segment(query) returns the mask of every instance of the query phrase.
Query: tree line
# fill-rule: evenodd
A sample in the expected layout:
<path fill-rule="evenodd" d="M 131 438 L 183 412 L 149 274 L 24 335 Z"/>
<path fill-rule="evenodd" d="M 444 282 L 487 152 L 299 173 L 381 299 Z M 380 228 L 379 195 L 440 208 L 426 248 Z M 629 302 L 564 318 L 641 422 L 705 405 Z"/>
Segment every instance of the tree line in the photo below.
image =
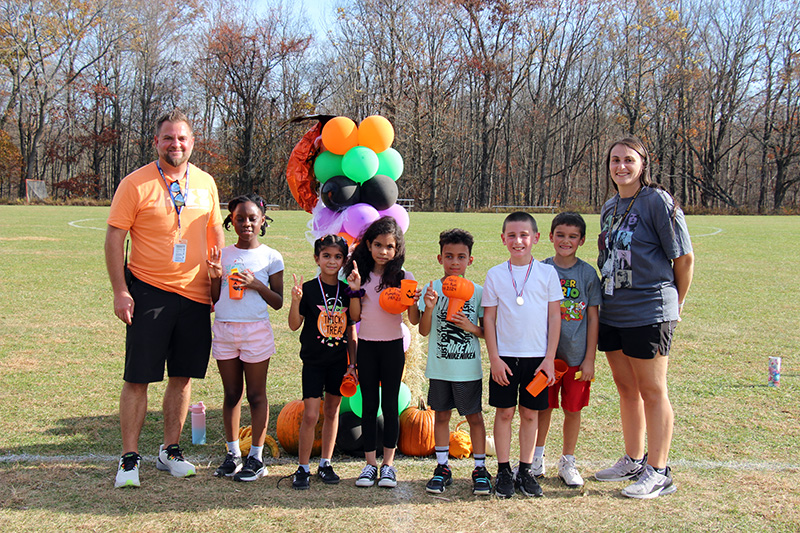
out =
<path fill-rule="evenodd" d="M 596 210 L 610 194 L 604 167 L 605 151 L 610 141 L 628 133 L 644 138 L 653 155 L 652 175 L 687 208 L 743 212 L 778 212 L 797 208 L 800 177 L 800 0 L 720 2 L 689 0 L 340 0 L 325 34 L 315 31 L 310 21 L 320 14 L 299 12 L 276 0 L 257 7 L 244 0 L 189 0 L 164 5 L 143 0 L 1 0 L 0 25 L 0 198 L 24 197 L 26 179 L 45 180 L 52 196 L 109 199 L 123 176 L 153 159 L 153 123 L 162 112 L 178 106 L 192 118 L 196 136 L 194 162 L 215 175 L 223 199 L 254 190 L 283 207 L 295 207 L 284 177 L 287 155 L 313 122 L 289 122 L 294 117 L 322 113 L 360 119 L 376 113 L 389 118 L 396 130 L 395 145 L 406 163 L 399 194 L 430 210 L 469 210 L 501 205 L 551 205 Z"/>

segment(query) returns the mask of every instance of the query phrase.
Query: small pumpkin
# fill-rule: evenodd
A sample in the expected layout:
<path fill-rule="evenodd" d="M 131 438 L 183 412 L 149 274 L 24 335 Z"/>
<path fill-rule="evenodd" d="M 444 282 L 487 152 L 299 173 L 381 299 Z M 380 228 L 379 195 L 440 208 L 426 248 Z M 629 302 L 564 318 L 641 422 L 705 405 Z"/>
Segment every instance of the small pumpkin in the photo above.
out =
<path fill-rule="evenodd" d="M 457 459 L 462 459 L 470 456 L 473 449 L 470 435 L 467 432 L 459 430 L 460 426 L 466 422 L 465 420 L 457 424 L 455 431 L 450 433 L 449 442 L 449 455 Z"/>
<path fill-rule="evenodd" d="M 239 436 L 240 448 L 242 455 L 247 455 L 251 449 L 252 443 L 252 426 L 247 426 L 239 428 Z M 265 436 L 264 446 L 269 448 L 272 458 L 279 458 L 280 454 L 277 442 L 269 435 Z"/>
<path fill-rule="evenodd" d="M 379 304 L 384 311 L 393 314 L 402 314 L 409 306 L 403 303 L 401 289 L 398 287 L 388 287 L 381 292 L 379 299 Z"/>
<path fill-rule="evenodd" d="M 297 455 L 299 448 L 299 432 L 304 413 L 304 402 L 301 400 L 295 400 L 286 404 L 282 409 L 277 420 L 277 437 L 278 441 L 285 451 L 292 455 Z M 323 406 L 324 400 L 320 405 L 319 419 L 315 428 L 314 441 L 311 452 L 312 456 L 320 454 L 322 445 L 322 428 L 324 420 Z"/>
<path fill-rule="evenodd" d="M 422 457 L 431 455 L 435 448 L 434 432 L 435 412 L 425 405 L 424 401 L 420 399 L 418 406 L 411 406 L 405 409 L 400 416 L 400 431 L 398 445 L 400 452 L 406 455 Z"/>

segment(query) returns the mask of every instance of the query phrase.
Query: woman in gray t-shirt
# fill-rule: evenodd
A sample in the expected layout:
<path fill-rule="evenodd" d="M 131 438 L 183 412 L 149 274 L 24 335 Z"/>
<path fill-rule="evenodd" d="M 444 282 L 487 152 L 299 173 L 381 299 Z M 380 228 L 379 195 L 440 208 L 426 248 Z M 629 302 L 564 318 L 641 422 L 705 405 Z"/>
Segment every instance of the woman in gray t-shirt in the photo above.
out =
<path fill-rule="evenodd" d="M 603 299 L 600 309 L 600 326 L 598 348 L 606 353 L 620 397 L 620 411 L 626 454 L 614 465 L 595 474 L 598 481 L 639 480 L 622 490 L 624 496 L 648 499 L 676 491 L 667 461 L 672 436 L 674 415 L 667 391 L 668 355 L 672 336 L 693 276 L 694 257 L 684 215 L 673 197 L 650 179 L 650 156 L 640 139 L 626 138 L 611 144 L 606 161 L 607 174 L 617 192 L 602 208 L 598 266 L 601 270 Z M 645 432 L 649 448 L 645 451 Z"/>

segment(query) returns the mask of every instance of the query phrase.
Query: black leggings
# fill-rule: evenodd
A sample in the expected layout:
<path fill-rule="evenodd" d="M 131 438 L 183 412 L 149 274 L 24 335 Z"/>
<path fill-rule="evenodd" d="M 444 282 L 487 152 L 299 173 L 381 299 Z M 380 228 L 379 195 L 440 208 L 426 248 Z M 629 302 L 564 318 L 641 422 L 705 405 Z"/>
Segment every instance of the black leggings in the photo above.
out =
<path fill-rule="evenodd" d="M 396 448 L 399 435 L 398 398 L 403 370 L 405 365 L 405 358 L 402 339 L 387 341 L 371 341 L 359 339 L 358 346 L 358 374 L 362 396 L 362 428 L 364 452 L 376 452 L 377 416 L 379 401 L 379 382 L 381 386 L 381 403 L 384 419 L 383 446 L 387 448 Z"/>

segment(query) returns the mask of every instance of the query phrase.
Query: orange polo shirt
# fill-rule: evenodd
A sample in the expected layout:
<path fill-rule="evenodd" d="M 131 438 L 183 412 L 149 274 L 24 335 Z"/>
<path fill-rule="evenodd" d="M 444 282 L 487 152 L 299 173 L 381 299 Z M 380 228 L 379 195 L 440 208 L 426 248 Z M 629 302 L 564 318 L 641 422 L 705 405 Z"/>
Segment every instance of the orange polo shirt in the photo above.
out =
<path fill-rule="evenodd" d="M 179 239 L 178 215 L 167 188 L 154 162 L 131 173 L 122 180 L 114 196 L 107 224 L 130 232 L 132 246 L 127 265 L 136 278 L 161 289 L 179 294 L 197 302 L 210 304 L 210 282 L 207 269 L 207 229 L 222 224 L 218 193 L 213 177 L 189 163 L 189 191 L 185 194 L 186 204 L 180 211 L 180 239 L 187 242 L 185 263 L 173 262 L 174 245 Z"/>

